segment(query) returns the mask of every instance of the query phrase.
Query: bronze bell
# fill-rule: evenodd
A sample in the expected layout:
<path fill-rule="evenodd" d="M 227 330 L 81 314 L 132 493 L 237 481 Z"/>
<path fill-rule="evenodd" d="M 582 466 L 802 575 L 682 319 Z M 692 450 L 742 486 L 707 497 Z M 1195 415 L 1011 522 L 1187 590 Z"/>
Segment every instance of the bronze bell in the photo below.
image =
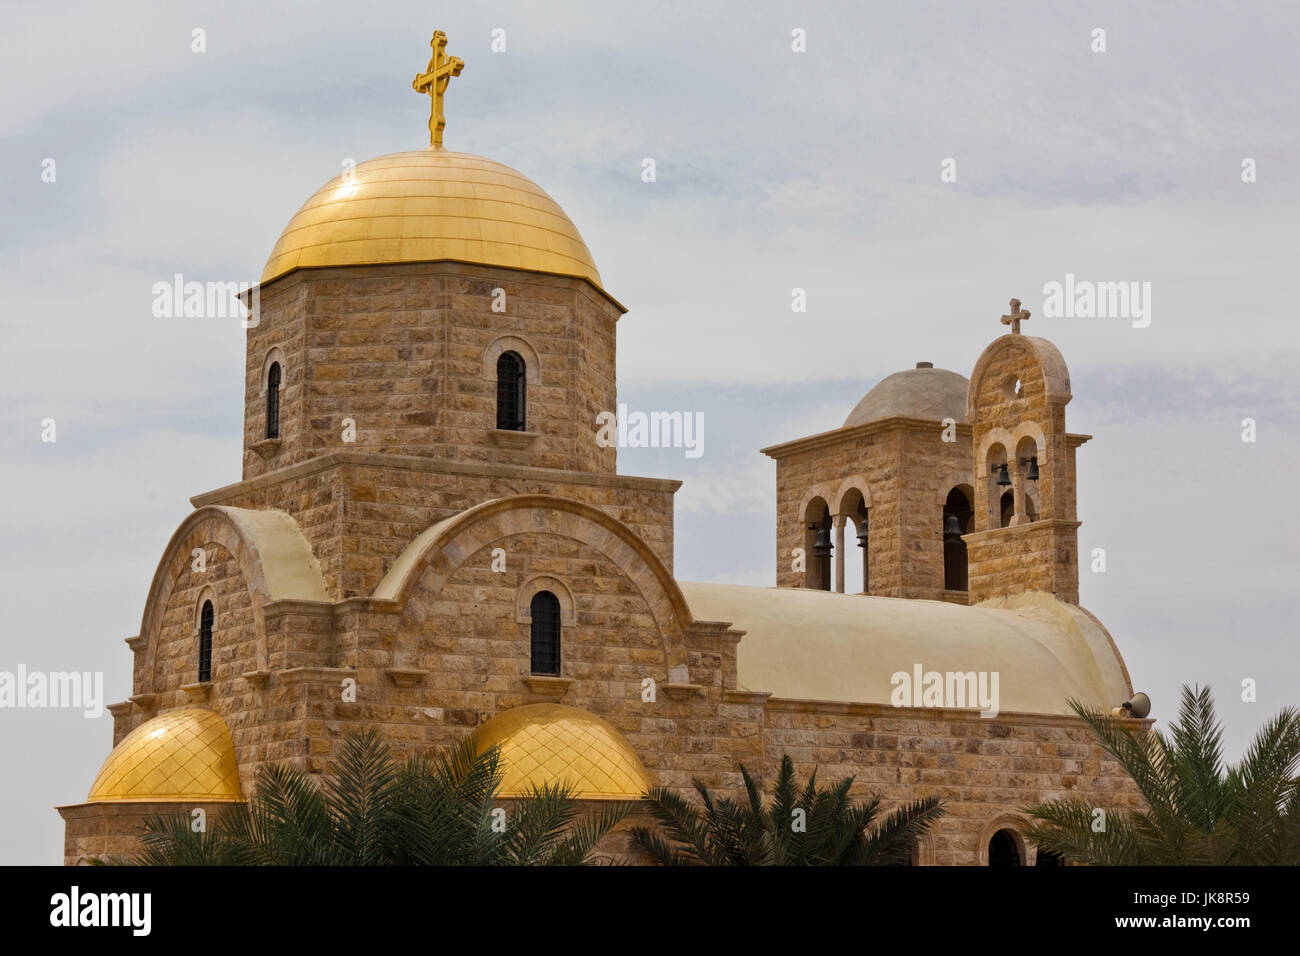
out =
<path fill-rule="evenodd" d="M 868 526 L 866 516 L 859 521 L 859 530 L 857 536 L 858 544 L 865 552 L 868 547 Z"/>
<path fill-rule="evenodd" d="M 944 538 L 960 537 L 962 533 L 960 522 L 956 514 L 948 513 L 945 517 Z"/>
<path fill-rule="evenodd" d="M 1033 481 L 1039 480 L 1039 472 L 1037 458 L 1033 457 L 1029 459 L 1029 469 L 1026 476 L 1028 480 Z"/>
<path fill-rule="evenodd" d="M 1004 487 L 1011 486 L 1012 482 L 1009 476 L 1007 464 L 1005 462 L 1000 465 L 995 467 L 998 473 L 998 477 L 996 483 L 999 486 Z"/>
<path fill-rule="evenodd" d="M 829 528 L 823 527 L 818 529 L 818 531 L 813 550 L 816 557 L 821 558 L 826 558 L 830 556 L 833 550 L 833 545 L 831 539 Z"/>

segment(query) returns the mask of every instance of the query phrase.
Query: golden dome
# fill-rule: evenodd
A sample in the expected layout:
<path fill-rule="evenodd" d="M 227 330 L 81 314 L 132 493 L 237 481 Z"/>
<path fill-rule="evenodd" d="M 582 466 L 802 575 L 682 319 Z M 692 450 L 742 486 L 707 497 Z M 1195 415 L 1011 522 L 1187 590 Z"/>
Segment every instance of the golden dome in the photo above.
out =
<path fill-rule="evenodd" d="M 165 713 L 137 727 L 116 746 L 103 765 L 89 793 L 89 802 L 172 801 L 199 802 L 243 800 L 233 743 L 225 721 L 213 711 L 202 709 L 182 709 Z"/>
<path fill-rule="evenodd" d="M 505 771 L 499 796 L 518 797 L 543 784 L 567 784 L 578 799 L 639 799 L 652 786 L 639 759 L 621 734 L 606 721 L 584 710 L 556 704 L 530 704 L 506 710 L 479 726 L 474 734 L 479 754 L 494 745 L 499 746 Z"/>
<path fill-rule="evenodd" d="M 268 259 L 260 282 L 266 283 L 297 268 L 449 260 L 585 278 L 601 289 L 599 273 L 580 233 L 557 203 L 538 186 L 514 169 L 479 156 L 432 147 L 422 150 L 396 153 L 365 161 L 323 185 L 290 220 Z"/>

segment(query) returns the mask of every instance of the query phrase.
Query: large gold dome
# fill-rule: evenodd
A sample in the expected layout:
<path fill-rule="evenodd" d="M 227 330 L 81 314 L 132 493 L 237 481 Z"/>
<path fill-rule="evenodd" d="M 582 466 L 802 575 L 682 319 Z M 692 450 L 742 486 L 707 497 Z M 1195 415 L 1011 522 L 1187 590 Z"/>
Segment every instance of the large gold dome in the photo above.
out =
<path fill-rule="evenodd" d="M 292 217 L 271 253 L 260 281 L 266 283 L 297 268 L 448 260 L 584 278 L 602 289 L 599 273 L 581 235 L 559 205 L 536 184 L 512 168 L 479 156 L 432 147 L 422 150 L 396 153 L 365 161 L 323 185 Z"/>
<path fill-rule="evenodd" d="M 173 801 L 196 802 L 234 801 L 243 799 L 234 748 L 228 728 L 221 716 L 210 710 L 192 708 L 171 711 L 145 722 L 130 733 L 115 747 L 103 765 L 89 793 L 89 802 Z"/>
<path fill-rule="evenodd" d="M 545 784 L 567 784 L 575 798 L 631 800 L 641 797 L 651 786 L 640 760 L 619 732 L 606 721 L 584 710 L 556 704 L 530 704 L 506 710 L 479 726 L 474 733 L 479 754 L 494 745 L 499 747 L 505 772 L 499 795 L 516 798 Z"/>

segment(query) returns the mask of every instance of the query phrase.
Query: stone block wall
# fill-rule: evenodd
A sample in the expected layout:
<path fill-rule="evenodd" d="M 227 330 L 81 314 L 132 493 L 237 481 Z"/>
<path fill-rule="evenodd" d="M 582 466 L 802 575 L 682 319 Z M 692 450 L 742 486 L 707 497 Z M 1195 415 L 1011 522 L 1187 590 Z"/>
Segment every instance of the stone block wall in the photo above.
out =
<path fill-rule="evenodd" d="M 218 504 L 255 509 L 282 508 L 295 518 L 319 561 L 331 596 L 335 599 L 370 595 L 404 548 L 429 526 L 486 501 L 521 494 L 548 494 L 594 505 L 635 530 L 671 571 L 673 564 L 673 497 L 680 481 L 501 465 L 488 466 L 349 450 L 324 456 L 301 465 L 192 498 L 195 507 Z"/>
<path fill-rule="evenodd" d="M 942 504 L 953 486 L 970 483 L 970 429 L 961 423 L 955 427 L 956 442 L 943 442 L 940 423 L 895 419 L 830 432 L 763 450 L 777 461 L 777 587 L 808 587 L 808 573 L 793 570 L 791 554 L 794 548 L 806 548 L 806 504 L 815 496 L 825 500 L 833 515 L 841 513 L 848 491 L 856 488 L 868 503 L 869 557 L 869 592 L 873 595 L 938 599 L 944 596 Z M 856 547 L 851 524 L 846 526 L 844 547 Z"/>
<path fill-rule="evenodd" d="M 613 474 L 617 450 L 596 445 L 596 413 L 615 410 L 615 324 L 622 308 L 583 280 L 445 262 L 305 270 L 278 279 L 262 291 L 260 323 L 247 331 L 244 478 L 251 478 L 345 447 L 344 418 L 355 422 L 355 443 L 371 451 L 489 464 L 520 465 Z M 520 352 L 528 363 L 526 437 L 496 435 L 495 357 L 506 348 Z M 285 353 L 282 439 L 278 447 L 255 449 L 265 430 L 264 364 L 272 347 Z"/>
<path fill-rule="evenodd" d="M 885 811 L 911 800 L 935 795 L 944 801 L 947 813 L 922 848 L 921 863 L 939 865 L 975 865 L 987 862 L 987 840 L 1002 826 L 1023 834 L 1025 822 L 1019 808 L 1042 801 L 1074 797 L 1111 810 L 1128 811 L 1142 807 L 1135 785 L 1115 760 L 1105 755 L 1082 720 L 1073 717 L 1009 714 L 983 720 L 976 712 L 771 699 L 767 702 L 764 727 L 764 775 L 769 786 L 775 778 L 783 753 L 791 756 L 801 780 L 816 767 L 819 781 L 828 784 L 845 776 L 855 776 L 853 796 L 882 795 Z"/>
<path fill-rule="evenodd" d="M 1018 526 L 964 535 L 968 549 L 970 598 L 974 604 L 990 598 L 1030 591 L 1050 592 L 1067 603 L 1078 604 L 1078 585 L 1077 522 L 1041 520 Z"/>

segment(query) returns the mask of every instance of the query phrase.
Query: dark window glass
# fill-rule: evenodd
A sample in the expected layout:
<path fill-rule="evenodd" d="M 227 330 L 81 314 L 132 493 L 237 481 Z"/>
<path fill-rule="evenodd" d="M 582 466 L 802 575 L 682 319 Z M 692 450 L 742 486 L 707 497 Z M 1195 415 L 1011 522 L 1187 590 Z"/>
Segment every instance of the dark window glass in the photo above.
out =
<path fill-rule="evenodd" d="M 497 360 L 497 429 L 524 431 L 526 424 L 526 367 L 523 359 L 516 352 L 509 351 L 503 353 Z"/>
<path fill-rule="evenodd" d="M 211 601 L 205 601 L 200 614 L 198 677 L 199 683 L 211 681 L 211 676 L 213 629 L 215 614 L 213 605 Z"/>
<path fill-rule="evenodd" d="M 530 607 L 531 619 L 531 671 L 535 674 L 549 674 L 558 675 L 560 671 L 561 611 L 559 602 L 555 595 L 548 591 L 539 591 L 533 596 Z"/>
<path fill-rule="evenodd" d="M 1022 864 L 1018 847 L 1015 839 L 1011 832 L 1004 829 L 996 832 L 990 841 L 989 848 L 989 866 L 1021 866 Z"/>
<path fill-rule="evenodd" d="M 280 404 L 281 365 L 277 362 L 272 364 L 269 370 L 267 380 L 266 433 L 266 438 L 270 439 L 279 438 Z"/>
<path fill-rule="evenodd" d="M 1039 849 L 1035 865 L 1039 867 L 1058 867 L 1066 865 L 1064 857 L 1057 853 L 1051 851 Z"/>

